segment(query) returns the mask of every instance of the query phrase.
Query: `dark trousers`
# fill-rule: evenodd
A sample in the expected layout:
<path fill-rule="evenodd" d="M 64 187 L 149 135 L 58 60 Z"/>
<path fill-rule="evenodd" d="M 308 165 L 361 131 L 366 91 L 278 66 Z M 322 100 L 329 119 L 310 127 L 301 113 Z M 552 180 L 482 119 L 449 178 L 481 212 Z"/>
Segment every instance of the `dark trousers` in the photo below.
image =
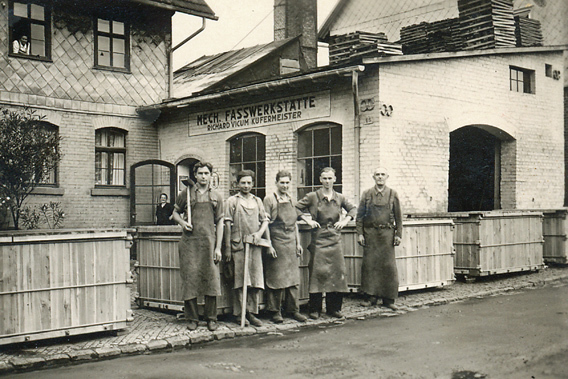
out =
<path fill-rule="evenodd" d="M 217 297 L 213 296 L 204 296 L 205 300 L 204 311 L 204 319 L 217 321 Z M 184 313 L 186 320 L 197 321 L 199 320 L 198 307 L 197 302 L 197 298 L 192 298 L 194 299 L 184 301 Z"/>
<path fill-rule="evenodd" d="M 343 293 L 339 292 L 327 292 L 326 295 L 326 312 L 329 313 L 341 311 L 343 297 Z M 309 312 L 322 312 L 322 293 L 309 293 Z"/>
<path fill-rule="evenodd" d="M 267 287 L 265 291 L 266 295 L 267 303 L 267 311 L 277 312 L 281 311 L 282 307 L 284 307 L 285 312 L 292 313 L 299 312 L 299 303 L 298 299 L 299 291 L 298 286 L 292 286 L 287 288 L 277 289 L 272 289 Z"/>

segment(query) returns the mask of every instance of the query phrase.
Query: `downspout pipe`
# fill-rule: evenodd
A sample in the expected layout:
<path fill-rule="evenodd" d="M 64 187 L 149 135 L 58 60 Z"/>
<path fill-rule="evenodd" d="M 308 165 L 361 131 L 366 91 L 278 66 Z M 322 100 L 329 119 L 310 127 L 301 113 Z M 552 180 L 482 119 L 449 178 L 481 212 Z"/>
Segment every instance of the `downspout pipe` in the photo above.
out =
<path fill-rule="evenodd" d="M 179 48 L 192 39 L 204 30 L 206 26 L 206 19 L 202 16 L 202 26 L 192 34 L 174 47 L 170 49 L 168 56 L 168 99 L 171 99 L 173 95 L 173 53 Z"/>
<path fill-rule="evenodd" d="M 358 71 L 352 71 L 352 88 L 354 112 L 353 116 L 354 126 L 354 196 L 355 204 L 359 205 L 360 197 L 360 177 L 361 179 L 360 170 L 360 142 L 361 144 L 360 135 L 361 131 L 360 116 L 359 84 L 359 75 Z"/>

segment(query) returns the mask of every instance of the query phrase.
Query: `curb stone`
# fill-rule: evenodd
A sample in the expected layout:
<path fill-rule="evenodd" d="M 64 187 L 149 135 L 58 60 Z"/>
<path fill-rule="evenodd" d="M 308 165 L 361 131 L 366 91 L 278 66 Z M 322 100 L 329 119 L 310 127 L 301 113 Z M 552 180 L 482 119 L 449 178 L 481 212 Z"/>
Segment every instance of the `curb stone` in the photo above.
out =
<path fill-rule="evenodd" d="M 45 358 L 46 364 L 47 366 L 52 367 L 57 367 L 57 366 L 66 364 L 71 362 L 71 357 L 67 354 L 55 354 Z M 0 369 L 0 374 L 2 371 L 0 367 Z M 0 365 L 1 367 L 1 363 L 0 361 Z"/>
<path fill-rule="evenodd" d="M 189 337 L 185 335 L 181 335 L 179 336 L 175 336 L 167 338 L 166 339 L 167 342 L 169 346 L 170 347 L 175 350 L 178 349 L 188 348 L 191 346 L 191 342 Z"/>
<path fill-rule="evenodd" d="M 94 350 L 97 355 L 98 358 L 107 358 L 119 356 L 121 354 L 121 350 L 119 348 L 113 347 L 107 348 L 109 347 L 103 347 L 101 348 L 95 348 Z"/>
<path fill-rule="evenodd" d="M 151 351 L 155 351 L 167 349 L 169 346 L 168 342 L 165 340 L 158 339 L 160 340 L 152 340 L 146 343 L 146 347 Z"/>
<path fill-rule="evenodd" d="M 17 357 L 10 360 L 10 364 L 16 369 L 21 370 L 28 370 L 38 368 L 43 366 L 46 362 L 44 358 L 36 357 L 27 357 L 25 358 Z"/>
<path fill-rule="evenodd" d="M 96 358 L 96 354 L 94 350 L 90 349 L 84 349 L 82 350 L 75 350 L 70 352 L 69 355 L 72 361 L 83 361 L 92 360 Z"/>
<path fill-rule="evenodd" d="M 146 345 L 141 344 L 137 344 L 133 343 L 135 344 L 129 344 L 120 346 L 120 351 L 121 349 L 122 354 L 128 355 L 135 354 L 144 353 L 147 349 Z"/>

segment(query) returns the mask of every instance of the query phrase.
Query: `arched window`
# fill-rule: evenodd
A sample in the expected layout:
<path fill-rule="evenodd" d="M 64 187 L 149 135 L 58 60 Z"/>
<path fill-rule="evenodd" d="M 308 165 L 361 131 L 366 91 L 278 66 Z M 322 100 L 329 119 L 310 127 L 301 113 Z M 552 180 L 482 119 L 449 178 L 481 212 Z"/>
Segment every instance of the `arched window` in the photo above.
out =
<path fill-rule="evenodd" d="M 249 133 L 240 135 L 230 140 L 230 154 L 231 194 L 237 193 L 237 185 L 236 178 L 239 171 L 245 169 L 249 169 L 255 172 L 256 176 L 255 185 L 252 192 L 260 198 L 264 198 L 265 194 L 265 167 L 266 155 L 265 136 L 257 133 Z"/>
<path fill-rule="evenodd" d="M 113 128 L 98 129 L 95 133 L 95 185 L 125 186 L 125 176 L 126 132 L 122 130 Z"/>
<path fill-rule="evenodd" d="M 340 125 L 332 124 L 322 124 L 304 129 L 298 133 L 298 199 L 300 199 L 310 192 L 322 186 L 319 178 L 321 170 L 326 167 L 333 167 L 336 171 L 336 182 L 334 188 L 336 191 L 341 192 L 342 186 L 342 129 Z"/>

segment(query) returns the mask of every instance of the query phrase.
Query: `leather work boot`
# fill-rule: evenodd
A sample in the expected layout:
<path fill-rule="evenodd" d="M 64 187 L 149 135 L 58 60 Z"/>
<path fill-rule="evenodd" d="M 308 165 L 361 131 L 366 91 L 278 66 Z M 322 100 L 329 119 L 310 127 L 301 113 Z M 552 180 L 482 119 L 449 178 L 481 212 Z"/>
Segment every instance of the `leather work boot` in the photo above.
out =
<path fill-rule="evenodd" d="M 346 318 L 345 317 L 340 311 L 334 311 L 327 313 L 329 316 L 342 319 L 342 318 Z"/>
<path fill-rule="evenodd" d="M 207 323 L 207 327 L 209 331 L 213 331 L 217 330 L 218 326 L 218 325 L 217 321 L 213 320 L 208 320 Z"/>
<path fill-rule="evenodd" d="M 246 314 L 246 318 L 247 318 L 251 325 L 258 327 L 262 326 L 262 322 L 252 314 L 247 312 Z"/>
<path fill-rule="evenodd" d="M 293 314 L 292 312 L 292 318 L 295 320 L 299 322 L 305 322 L 307 321 L 307 317 L 298 312 L 294 312 Z"/>
<path fill-rule="evenodd" d="M 193 320 L 189 320 L 191 321 L 188 321 L 187 329 L 191 331 L 192 331 L 196 330 L 198 326 L 198 322 Z"/>
<path fill-rule="evenodd" d="M 274 323 L 283 323 L 284 321 L 284 320 L 280 311 L 276 311 L 278 312 L 274 312 L 274 313 L 271 320 Z"/>
<path fill-rule="evenodd" d="M 310 312 L 309 315 L 310 318 L 315 320 L 319 319 L 320 315 L 320 312 L 316 311 L 312 311 L 314 312 Z"/>

